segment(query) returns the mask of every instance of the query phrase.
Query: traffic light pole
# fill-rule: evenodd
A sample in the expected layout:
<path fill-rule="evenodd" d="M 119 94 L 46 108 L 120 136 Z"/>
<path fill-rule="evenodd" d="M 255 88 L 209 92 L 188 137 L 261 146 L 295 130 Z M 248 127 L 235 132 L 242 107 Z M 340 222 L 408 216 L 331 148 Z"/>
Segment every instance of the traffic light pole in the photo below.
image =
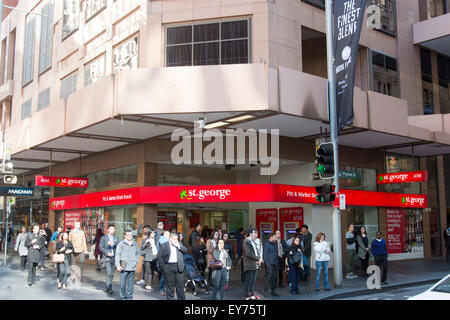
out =
<path fill-rule="evenodd" d="M 328 88 L 328 100 L 330 129 L 330 137 L 333 144 L 334 156 L 334 167 L 335 173 L 334 182 L 336 195 L 339 193 L 339 173 L 337 127 L 336 94 L 335 60 L 333 26 L 333 0 L 325 0 L 326 14 L 326 31 L 327 53 Z M 334 281 L 336 287 L 341 287 L 343 278 L 342 273 L 342 258 L 341 235 L 341 218 L 339 208 L 333 208 L 332 210 L 333 232 L 333 255 L 334 259 L 333 263 L 334 267 Z"/>

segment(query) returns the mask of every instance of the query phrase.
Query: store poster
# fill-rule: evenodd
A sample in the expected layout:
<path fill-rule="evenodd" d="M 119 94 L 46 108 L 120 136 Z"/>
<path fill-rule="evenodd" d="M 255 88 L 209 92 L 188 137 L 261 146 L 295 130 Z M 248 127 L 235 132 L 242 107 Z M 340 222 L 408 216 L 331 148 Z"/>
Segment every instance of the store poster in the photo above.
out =
<path fill-rule="evenodd" d="M 278 209 L 274 208 L 270 209 L 257 209 L 256 212 L 256 225 L 260 238 L 264 240 L 265 238 L 263 234 L 267 234 L 271 232 L 274 232 L 277 227 L 278 229 Z"/>
<path fill-rule="evenodd" d="M 304 217 L 304 211 L 303 207 L 292 207 L 290 208 L 280 208 L 280 226 L 282 238 L 286 240 L 295 233 L 295 230 L 303 225 Z"/>
<path fill-rule="evenodd" d="M 168 230 L 169 231 L 173 230 L 177 230 L 177 211 L 158 211 L 158 222 L 163 222 L 164 224 L 164 230 Z"/>
<path fill-rule="evenodd" d="M 74 229 L 75 223 L 76 221 L 80 221 L 82 220 L 82 216 L 85 216 L 85 214 L 84 210 L 73 210 L 69 211 L 66 211 L 64 217 L 64 230 L 67 231 Z"/>
<path fill-rule="evenodd" d="M 230 239 L 237 239 L 238 232 L 240 228 L 244 228 L 244 213 L 240 211 L 229 211 L 228 214 L 228 222 Z"/>
<path fill-rule="evenodd" d="M 404 231 L 405 233 L 404 220 L 405 210 L 401 209 L 387 209 L 386 212 L 387 218 L 386 216 L 387 232 L 387 245 L 389 254 L 403 253 L 404 245 Z"/>

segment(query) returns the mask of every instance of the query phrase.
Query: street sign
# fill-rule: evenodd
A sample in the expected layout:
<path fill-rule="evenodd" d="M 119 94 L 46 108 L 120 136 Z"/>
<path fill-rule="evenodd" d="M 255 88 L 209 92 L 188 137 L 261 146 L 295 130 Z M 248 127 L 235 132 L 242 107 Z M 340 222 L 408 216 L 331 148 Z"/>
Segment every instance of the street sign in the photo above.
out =
<path fill-rule="evenodd" d="M 0 196 L 14 196 L 29 197 L 33 197 L 34 193 L 34 189 L 33 188 L 23 187 L 0 187 Z"/>
<path fill-rule="evenodd" d="M 344 194 L 339 194 L 339 209 L 342 210 L 346 210 L 346 195 Z"/>
<path fill-rule="evenodd" d="M 402 172 L 387 174 L 379 174 L 377 177 L 377 184 L 385 184 L 402 183 L 423 182 L 427 182 L 428 180 L 428 171 L 415 171 L 411 172 Z"/>

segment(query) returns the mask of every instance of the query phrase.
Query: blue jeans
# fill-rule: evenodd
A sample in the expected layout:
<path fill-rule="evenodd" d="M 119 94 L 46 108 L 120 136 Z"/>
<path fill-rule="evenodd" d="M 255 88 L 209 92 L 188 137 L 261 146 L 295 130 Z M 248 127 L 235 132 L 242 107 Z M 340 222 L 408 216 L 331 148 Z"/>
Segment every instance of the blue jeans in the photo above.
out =
<path fill-rule="evenodd" d="M 120 296 L 121 300 L 132 300 L 134 285 L 135 271 L 121 271 L 120 274 Z"/>
<path fill-rule="evenodd" d="M 213 286 L 213 291 L 212 300 L 217 300 L 217 293 L 220 292 L 220 300 L 224 300 L 224 288 L 228 271 L 227 270 L 226 268 L 221 268 L 223 269 L 213 271 L 213 277 L 212 275 L 214 285 Z"/>
<path fill-rule="evenodd" d="M 316 274 L 315 285 L 316 289 L 320 289 L 320 287 L 319 283 L 321 270 L 323 269 L 324 275 L 324 289 L 329 289 L 328 278 L 328 261 L 316 261 L 317 272 Z"/>
<path fill-rule="evenodd" d="M 299 284 L 301 273 L 300 269 L 298 266 L 298 264 L 289 264 L 289 271 L 288 276 L 291 289 L 291 292 L 299 293 Z"/>
<path fill-rule="evenodd" d="M 304 255 L 302 255 L 303 262 L 304 274 L 304 278 L 308 277 L 309 279 L 310 277 L 310 273 L 311 257 L 308 257 Z"/>
<path fill-rule="evenodd" d="M 160 279 L 159 290 L 160 291 L 166 290 L 165 289 L 165 282 L 164 275 L 162 274 Z"/>

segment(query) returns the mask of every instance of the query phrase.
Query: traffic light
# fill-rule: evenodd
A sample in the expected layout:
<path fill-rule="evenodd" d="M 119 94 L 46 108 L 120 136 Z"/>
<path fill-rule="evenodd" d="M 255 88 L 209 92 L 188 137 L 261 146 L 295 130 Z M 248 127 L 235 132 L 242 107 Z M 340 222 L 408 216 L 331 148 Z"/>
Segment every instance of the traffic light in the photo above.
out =
<path fill-rule="evenodd" d="M 324 184 L 324 185 L 316 187 L 316 200 L 321 203 L 326 204 L 331 203 L 335 201 L 336 196 L 334 192 L 335 190 L 335 186 L 331 184 Z"/>
<path fill-rule="evenodd" d="M 317 170 L 321 179 L 330 179 L 334 178 L 335 174 L 334 161 L 334 152 L 333 143 L 323 143 L 319 145 L 319 146 L 316 152 L 316 162 Z"/>

